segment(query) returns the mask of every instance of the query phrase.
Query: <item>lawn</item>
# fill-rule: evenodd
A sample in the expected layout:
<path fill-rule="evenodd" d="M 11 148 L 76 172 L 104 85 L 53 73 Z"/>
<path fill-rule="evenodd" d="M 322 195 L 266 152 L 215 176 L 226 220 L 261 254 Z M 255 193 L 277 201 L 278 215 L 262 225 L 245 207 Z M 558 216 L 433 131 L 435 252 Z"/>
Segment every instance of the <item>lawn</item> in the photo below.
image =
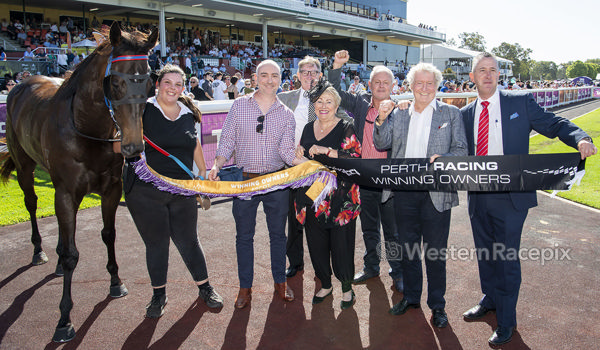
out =
<path fill-rule="evenodd" d="M 600 155 L 596 155 L 588 158 L 585 165 L 586 173 L 581 183 L 581 186 L 573 186 L 570 191 L 560 192 L 558 196 L 589 206 L 600 209 Z M 574 149 L 564 144 L 557 139 L 549 139 L 541 135 L 536 135 L 530 139 L 530 153 L 561 153 L 574 152 Z M 573 122 L 588 133 L 594 139 L 597 147 L 600 140 L 600 110 L 596 110 L 574 120 Z"/>
<path fill-rule="evenodd" d="M 13 172 L 9 181 L 6 185 L 0 184 L 0 226 L 8 225 L 28 221 L 30 218 L 24 204 L 23 193 L 20 188 L 16 179 L 16 172 Z M 45 217 L 55 215 L 54 204 L 54 189 L 49 174 L 40 168 L 36 168 L 35 175 L 35 190 L 38 197 L 38 209 L 36 215 L 38 217 Z M 80 209 L 88 208 L 100 205 L 100 196 L 94 194 L 85 196 L 80 206 Z"/>

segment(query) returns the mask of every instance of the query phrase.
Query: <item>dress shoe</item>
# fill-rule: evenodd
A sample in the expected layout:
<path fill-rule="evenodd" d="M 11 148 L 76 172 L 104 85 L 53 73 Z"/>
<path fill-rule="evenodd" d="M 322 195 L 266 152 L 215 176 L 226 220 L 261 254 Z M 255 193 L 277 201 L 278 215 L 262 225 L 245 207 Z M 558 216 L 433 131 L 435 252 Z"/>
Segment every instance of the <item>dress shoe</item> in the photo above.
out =
<path fill-rule="evenodd" d="M 342 310 L 347 309 L 353 306 L 355 302 L 355 295 L 353 291 L 351 291 L 351 300 L 347 301 L 342 300 L 340 304 L 340 306 Z"/>
<path fill-rule="evenodd" d="M 403 279 L 401 278 L 395 278 L 397 279 L 393 279 L 393 284 L 395 289 L 400 293 L 404 292 L 403 291 L 403 287 L 404 287 L 403 283 Z"/>
<path fill-rule="evenodd" d="M 167 296 L 163 294 L 164 295 L 153 295 L 151 301 L 147 304 L 146 309 L 146 318 L 157 318 L 161 317 L 164 313 L 164 308 L 166 305 L 168 300 Z"/>
<path fill-rule="evenodd" d="M 275 286 L 275 293 L 277 293 L 279 297 L 285 301 L 293 301 L 294 299 L 294 295 L 292 290 L 286 282 L 282 282 L 284 283 L 275 283 L 274 288 Z"/>
<path fill-rule="evenodd" d="M 371 278 L 373 278 L 379 276 L 379 274 L 380 273 L 369 270 L 363 270 L 355 275 L 352 283 L 357 284 L 362 283 L 366 281 Z"/>
<path fill-rule="evenodd" d="M 405 298 L 391 308 L 388 312 L 393 315 L 401 315 L 405 313 L 410 308 L 420 308 L 420 304 L 418 303 L 408 303 L 408 302 Z"/>
<path fill-rule="evenodd" d="M 241 309 L 245 307 L 250 303 L 251 299 L 252 299 L 251 294 L 252 293 L 251 288 L 240 288 L 238 295 L 235 302 L 235 307 L 239 309 Z"/>
<path fill-rule="evenodd" d="M 332 295 L 333 288 L 331 288 L 331 290 L 325 295 L 321 297 L 315 294 L 312 300 L 312 304 L 318 304 L 324 301 L 328 296 Z"/>
<path fill-rule="evenodd" d="M 515 327 L 505 327 L 499 326 L 494 332 L 488 341 L 491 345 L 501 345 L 510 342 L 512 338 L 513 333 L 515 329 Z"/>
<path fill-rule="evenodd" d="M 304 265 L 299 265 L 295 266 L 290 266 L 286 271 L 286 276 L 287 278 L 291 278 L 295 276 L 299 271 L 303 271 Z"/>
<path fill-rule="evenodd" d="M 464 313 L 463 312 L 463 317 L 467 320 L 475 320 L 479 319 L 483 317 L 488 313 L 496 310 L 494 309 L 490 309 L 480 304 L 478 304 Z"/>
<path fill-rule="evenodd" d="M 448 326 L 448 318 L 446 312 L 442 309 L 434 309 L 432 312 L 432 322 L 435 327 L 440 328 L 444 328 Z"/>

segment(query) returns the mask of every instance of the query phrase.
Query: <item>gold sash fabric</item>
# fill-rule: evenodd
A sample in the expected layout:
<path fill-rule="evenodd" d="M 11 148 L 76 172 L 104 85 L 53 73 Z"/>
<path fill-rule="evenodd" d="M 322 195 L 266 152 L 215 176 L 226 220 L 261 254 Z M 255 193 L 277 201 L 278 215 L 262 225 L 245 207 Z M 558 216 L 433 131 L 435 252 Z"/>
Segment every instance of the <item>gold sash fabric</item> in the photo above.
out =
<path fill-rule="evenodd" d="M 328 191 L 335 187 L 331 183 L 335 178 L 336 174 L 320 163 L 316 161 L 308 161 L 299 165 L 276 172 L 264 175 L 251 179 L 243 181 L 219 181 L 197 180 L 182 180 L 169 178 L 159 174 L 149 167 L 148 168 L 153 175 L 164 182 L 172 186 L 182 189 L 193 191 L 199 194 L 204 194 L 212 197 L 227 196 L 245 197 L 268 192 L 282 188 L 293 187 L 311 186 L 314 182 L 322 191 Z"/>

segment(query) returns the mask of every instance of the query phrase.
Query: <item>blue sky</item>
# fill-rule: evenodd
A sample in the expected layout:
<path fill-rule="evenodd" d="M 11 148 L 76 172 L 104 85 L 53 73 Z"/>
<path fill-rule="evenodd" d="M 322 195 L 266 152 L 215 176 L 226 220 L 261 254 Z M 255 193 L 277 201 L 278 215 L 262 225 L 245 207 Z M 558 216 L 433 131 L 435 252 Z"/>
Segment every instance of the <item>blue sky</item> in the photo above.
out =
<path fill-rule="evenodd" d="M 502 0 L 493 2 L 481 0 L 408 0 L 407 7 L 408 22 L 416 25 L 423 23 L 438 27 L 439 31 L 446 33 L 448 39 L 453 38 L 459 43 L 458 34 L 464 32 L 477 32 L 483 35 L 486 41 L 486 48 L 490 50 L 504 42 L 512 44 L 518 43 L 523 47 L 532 49 L 531 58 L 537 61 L 553 61 L 557 63 L 594 58 L 600 58 L 600 48 L 596 34 L 600 20 L 600 1 L 588 0 Z"/>

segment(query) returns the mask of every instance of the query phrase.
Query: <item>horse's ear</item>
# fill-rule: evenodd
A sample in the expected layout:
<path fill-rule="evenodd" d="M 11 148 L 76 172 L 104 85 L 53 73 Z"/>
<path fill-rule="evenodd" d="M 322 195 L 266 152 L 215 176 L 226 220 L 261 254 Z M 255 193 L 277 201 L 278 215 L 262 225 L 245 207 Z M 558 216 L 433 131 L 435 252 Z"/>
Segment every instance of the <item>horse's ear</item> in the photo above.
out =
<path fill-rule="evenodd" d="M 119 45 L 121 41 L 122 35 L 121 29 L 119 23 L 116 21 L 114 21 L 110 29 L 110 41 L 112 46 L 115 47 Z"/>
<path fill-rule="evenodd" d="M 157 27 L 153 28 L 150 34 L 147 39 L 147 43 L 144 46 L 145 51 L 149 51 L 155 47 L 158 39 L 159 31 Z"/>

